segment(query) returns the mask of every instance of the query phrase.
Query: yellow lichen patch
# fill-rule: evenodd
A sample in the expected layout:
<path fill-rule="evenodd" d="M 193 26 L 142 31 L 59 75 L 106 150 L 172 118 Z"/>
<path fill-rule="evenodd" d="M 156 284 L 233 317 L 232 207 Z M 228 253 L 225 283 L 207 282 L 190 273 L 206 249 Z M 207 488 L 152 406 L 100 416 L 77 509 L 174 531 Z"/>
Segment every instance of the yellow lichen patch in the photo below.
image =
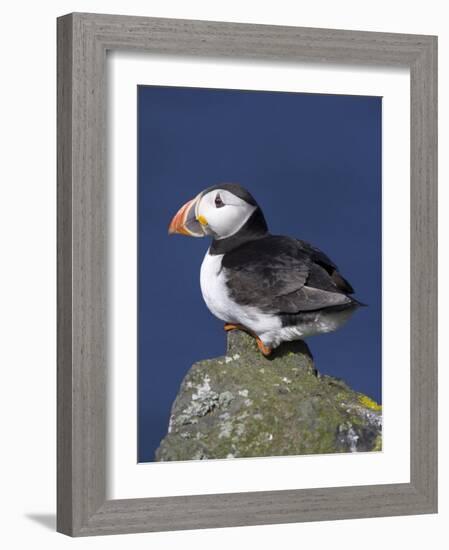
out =
<path fill-rule="evenodd" d="M 361 404 L 366 407 L 376 411 L 380 411 L 382 408 L 382 406 L 378 404 L 373 400 L 367 396 L 366 395 L 362 395 L 358 397 L 360 404 Z"/>
<path fill-rule="evenodd" d="M 373 452 L 378 452 L 382 451 L 382 437 L 379 435 L 378 435 L 375 440 L 374 445 L 372 449 Z"/>

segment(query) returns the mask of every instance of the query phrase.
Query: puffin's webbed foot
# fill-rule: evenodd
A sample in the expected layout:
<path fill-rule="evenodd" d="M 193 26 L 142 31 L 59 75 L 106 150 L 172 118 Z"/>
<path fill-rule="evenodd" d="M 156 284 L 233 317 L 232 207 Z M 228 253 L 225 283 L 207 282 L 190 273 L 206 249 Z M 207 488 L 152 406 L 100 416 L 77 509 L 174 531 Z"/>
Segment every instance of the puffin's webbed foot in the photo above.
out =
<path fill-rule="evenodd" d="M 269 356 L 272 352 L 272 348 L 265 346 L 261 339 L 252 331 L 246 327 L 242 325 L 238 324 L 225 323 L 224 328 L 225 331 L 228 332 L 232 330 L 240 330 L 245 332 L 252 336 L 256 340 L 258 348 L 265 357 Z"/>
<path fill-rule="evenodd" d="M 225 323 L 224 328 L 225 331 L 228 332 L 234 330 L 241 330 L 250 334 L 254 336 L 252 332 L 248 329 L 242 325 L 238 324 Z"/>
<path fill-rule="evenodd" d="M 261 339 L 259 337 L 255 336 L 258 348 L 265 357 L 268 357 L 272 352 L 272 348 L 265 346 Z"/>

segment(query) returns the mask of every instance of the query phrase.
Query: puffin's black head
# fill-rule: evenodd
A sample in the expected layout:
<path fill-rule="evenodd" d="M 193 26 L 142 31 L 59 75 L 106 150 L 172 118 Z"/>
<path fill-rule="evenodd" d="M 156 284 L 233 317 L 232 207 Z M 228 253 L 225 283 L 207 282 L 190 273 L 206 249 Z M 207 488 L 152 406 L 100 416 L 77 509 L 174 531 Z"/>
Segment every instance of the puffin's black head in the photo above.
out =
<path fill-rule="evenodd" d="M 266 234 L 268 229 L 262 211 L 251 194 L 240 185 L 233 183 L 223 183 L 208 188 L 200 193 L 192 200 L 187 203 L 180 209 L 171 222 L 169 228 L 169 234 L 178 233 L 198 237 L 209 235 L 214 238 L 214 244 L 219 243 L 223 246 L 227 243 L 240 243 Z"/>

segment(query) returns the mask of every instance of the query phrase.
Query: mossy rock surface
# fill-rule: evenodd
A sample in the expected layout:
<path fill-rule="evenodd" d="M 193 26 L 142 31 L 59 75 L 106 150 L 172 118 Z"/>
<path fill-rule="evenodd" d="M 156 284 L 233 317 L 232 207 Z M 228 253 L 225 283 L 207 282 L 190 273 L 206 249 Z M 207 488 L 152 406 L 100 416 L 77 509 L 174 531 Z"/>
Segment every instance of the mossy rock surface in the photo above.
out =
<path fill-rule="evenodd" d="M 329 453 L 381 451 L 381 407 L 368 397 L 354 391 L 340 380 L 318 374 L 307 346 L 301 341 L 284 344 L 267 359 L 260 354 L 253 339 L 243 332 L 234 331 L 228 334 L 228 348 L 225 356 L 195 363 L 184 378 L 172 408 L 168 432 L 156 452 L 156 461 L 172 461 Z"/>

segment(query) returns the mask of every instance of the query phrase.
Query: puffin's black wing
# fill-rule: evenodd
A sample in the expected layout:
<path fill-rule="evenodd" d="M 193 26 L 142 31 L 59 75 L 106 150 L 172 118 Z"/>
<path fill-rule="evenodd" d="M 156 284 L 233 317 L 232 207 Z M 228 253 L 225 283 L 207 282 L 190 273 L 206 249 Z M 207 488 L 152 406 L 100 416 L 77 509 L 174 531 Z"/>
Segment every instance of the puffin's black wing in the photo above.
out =
<path fill-rule="evenodd" d="M 338 273 L 336 266 L 321 252 L 307 243 L 287 237 L 270 235 L 247 243 L 223 255 L 222 266 L 226 270 L 227 284 L 232 299 L 242 305 L 254 306 L 267 313 L 296 313 L 352 303 L 351 299 L 346 294 L 352 292 L 352 288 Z"/>
<path fill-rule="evenodd" d="M 353 294 L 354 290 L 348 281 L 339 273 L 336 265 L 322 251 L 305 241 L 301 240 L 297 240 L 301 248 L 308 254 L 309 254 L 312 260 L 327 271 L 336 285 L 341 291 L 347 294 Z"/>

